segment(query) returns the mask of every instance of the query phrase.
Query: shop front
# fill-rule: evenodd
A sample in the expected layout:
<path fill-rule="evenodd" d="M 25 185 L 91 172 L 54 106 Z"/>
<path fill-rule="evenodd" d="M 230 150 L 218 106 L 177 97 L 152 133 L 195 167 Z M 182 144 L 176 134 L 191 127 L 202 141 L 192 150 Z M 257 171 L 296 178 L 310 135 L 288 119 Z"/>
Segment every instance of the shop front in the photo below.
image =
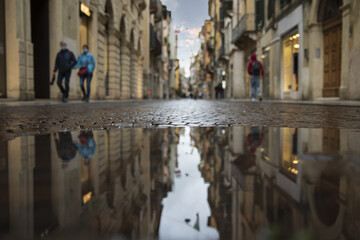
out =
<path fill-rule="evenodd" d="M 293 99 L 300 100 L 305 94 L 305 85 L 302 78 L 303 65 L 302 61 L 303 55 L 303 12 L 302 5 L 300 5 L 278 23 L 279 44 L 278 46 L 280 50 L 280 76 L 281 82 L 280 89 L 281 99 Z"/>
<path fill-rule="evenodd" d="M 285 97 L 291 97 L 291 93 L 297 93 L 299 90 L 299 50 L 300 46 L 299 42 L 300 34 L 296 31 L 294 31 L 284 37 L 282 42 L 282 46 L 283 52 L 282 50 L 283 73 L 282 71 L 283 79 L 283 91 Z"/>

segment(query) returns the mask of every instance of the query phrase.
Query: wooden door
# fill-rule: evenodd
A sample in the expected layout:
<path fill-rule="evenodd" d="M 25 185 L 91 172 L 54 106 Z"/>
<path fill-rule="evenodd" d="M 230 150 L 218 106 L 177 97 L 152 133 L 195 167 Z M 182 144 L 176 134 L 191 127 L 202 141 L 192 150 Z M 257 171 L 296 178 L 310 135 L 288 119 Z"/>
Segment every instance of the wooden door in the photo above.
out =
<path fill-rule="evenodd" d="M 341 21 L 331 21 L 333 22 L 324 26 L 324 78 L 323 93 L 323 97 L 339 97 L 339 92 L 341 76 L 341 56 L 342 34 L 342 30 Z"/>
<path fill-rule="evenodd" d="M 338 129 L 323 129 L 323 151 L 326 153 L 335 153 L 339 152 L 340 148 L 340 130 Z"/>

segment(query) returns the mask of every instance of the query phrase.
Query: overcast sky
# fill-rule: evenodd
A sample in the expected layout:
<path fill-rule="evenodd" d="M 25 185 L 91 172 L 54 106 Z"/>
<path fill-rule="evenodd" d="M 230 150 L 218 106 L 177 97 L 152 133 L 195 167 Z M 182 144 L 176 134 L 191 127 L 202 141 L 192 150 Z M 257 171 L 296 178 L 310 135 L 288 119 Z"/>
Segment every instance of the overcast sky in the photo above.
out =
<path fill-rule="evenodd" d="M 178 58 L 180 61 L 180 67 L 185 68 L 186 76 L 190 76 L 189 66 L 190 68 L 190 59 L 193 54 L 196 55 L 200 47 L 200 40 L 198 39 L 198 35 L 205 20 L 209 19 L 208 12 L 208 0 L 162 0 L 162 3 L 167 6 L 172 13 L 172 19 L 174 26 L 178 26 L 180 30 L 178 47 Z"/>

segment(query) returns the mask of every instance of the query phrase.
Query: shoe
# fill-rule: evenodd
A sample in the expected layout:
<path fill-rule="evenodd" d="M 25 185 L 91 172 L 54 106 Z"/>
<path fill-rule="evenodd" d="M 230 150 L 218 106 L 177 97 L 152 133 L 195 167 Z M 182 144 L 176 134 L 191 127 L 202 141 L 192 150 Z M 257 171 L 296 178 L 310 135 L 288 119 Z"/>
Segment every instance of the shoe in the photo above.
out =
<path fill-rule="evenodd" d="M 259 97 L 259 101 L 261 102 L 262 101 L 262 97 Z"/>
<path fill-rule="evenodd" d="M 89 98 L 86 98 L 85 100 L 88 104 L 89 102 Z"/>
<path fill-rule="evenodd" d="M 62 102 L 65 103 L 69 102 L 68 101 L 68 98 L 64 97 L 63 99 L 62 97 Z"/>
<path fill-rule="evenodd" d="M 86 97 L 84 97 L 80 100 L 85 101 L 86 99 Z"/>
<path fill-rule="evenodd" d="M 251 98 L 251 102 L 255 102 L 255 98 Z"/>

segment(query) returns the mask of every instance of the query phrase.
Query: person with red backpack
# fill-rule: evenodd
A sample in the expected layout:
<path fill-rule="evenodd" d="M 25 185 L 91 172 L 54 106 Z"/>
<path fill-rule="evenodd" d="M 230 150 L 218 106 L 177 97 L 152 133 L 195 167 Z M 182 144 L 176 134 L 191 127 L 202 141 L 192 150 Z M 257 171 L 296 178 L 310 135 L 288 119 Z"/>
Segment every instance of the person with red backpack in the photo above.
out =
<path fill-rule="evenodd" d="M 262 101 L 262 96 L 260 88 L 260 74 L 263 78 L 264 74 L 264 71 L 262 63 L 259 61 L 257 59 L 255 54 L 252 54 L 251 57 L 251 61 L 249 62 L 247 71 L 250 76 L 251 86 L 251 101 L 255 101 L 255 92 L 256 90 L 260 101 Z"/>

